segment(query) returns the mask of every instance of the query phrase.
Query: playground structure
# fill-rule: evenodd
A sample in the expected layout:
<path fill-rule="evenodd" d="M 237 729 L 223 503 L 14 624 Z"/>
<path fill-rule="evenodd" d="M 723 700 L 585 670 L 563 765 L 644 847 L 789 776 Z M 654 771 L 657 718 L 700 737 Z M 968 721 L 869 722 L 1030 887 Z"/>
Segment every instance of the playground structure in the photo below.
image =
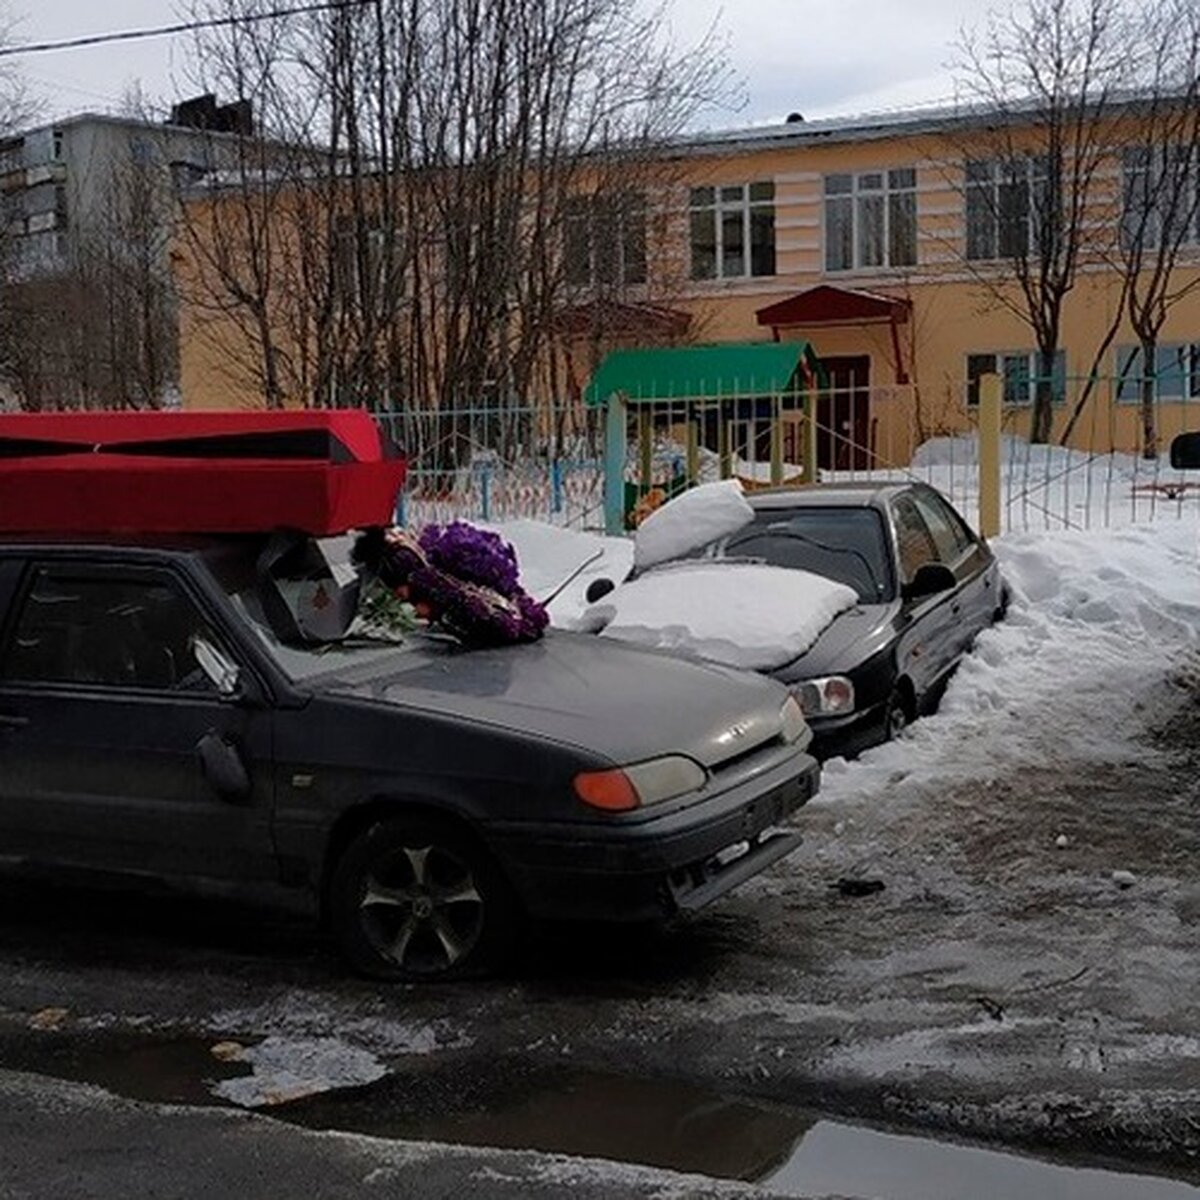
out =
<path fill-rule="evenodd" d="M 757 469 L 742 479 L 747 487 L 813 482 L 817 477 L 817 444 L 814 417 L 814 400 L 824 381 L 820 364 L 809 342 L 739 344 L 615 351 L 606 356 L 584 393 L 585 403 L 605 411 L 604 473 L 605 527 L 610 534 L 626 530 L 635 516 L 645 514 L 652 490 L 656 500 L 668 498 L 698 481 L 702 446 L 717 454 L 721 479 L 738 475 L 737 463 L 769 464 L 765 479 Z M 653 481 L 654 439 L 663 433 L 684 447 L 683 468 L 666 483 Z M 635 425 L 637 479 L 628 483 L 626 479 L 631 422 Z"/>

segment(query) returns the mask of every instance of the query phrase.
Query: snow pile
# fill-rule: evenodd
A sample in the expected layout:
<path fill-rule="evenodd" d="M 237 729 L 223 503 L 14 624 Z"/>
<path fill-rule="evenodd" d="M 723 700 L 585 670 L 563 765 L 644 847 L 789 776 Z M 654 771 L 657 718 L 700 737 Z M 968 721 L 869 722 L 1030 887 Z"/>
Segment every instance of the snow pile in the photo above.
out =
<path fill-rule="evenodd" d="M 855 605 L 858 595 L 850 588 L 809 572 L 755 564 L 696 561 L 662 568 L 628 582 L 585 611 L 577 627 L 609 637 L 743 669 L 768 670 L 785 665 L 807 651 L 837 615 Z"/>
<path fill-rule="evenodd" d="M 566 625 L 584 609 L 586 589 L 595 579 L 608 578 L 618 585 L 629 575 L 633 564 L 634 545 L 631 539 L 571 530 L 531 518 L 480 526 L 498 534 L 512 545 L 516 552 L 522 586 L 536 599 L 548 605 L 552 623 Z"/>
<path fill-rule="evenodd" d="M 900 741 L 872 750 L 853 763 L 829 762 L 818 802 L 898 795 L 898 785 L 934 786 L 949 778 L 995 779 L 1022 768 L 1054 767 L 1069 744 L 1073 759 L 1116 764 L 1151 752 L 1138 740 L 1148 725 L 1146 711 L 1171 711 L 1171 678 L 1196 669 L 1200 635 L 1200 561 L 1194 524 L 1170 522 L 1113 531 L 1078 531 L 1006 535 L 992 543 L 1014 597 L 1008 620 L 984 632 L 953 678 L 938 712 L 917 722 Z"/>
<path fill-rule="evenodd" d="M 736 479 L 697 485 L 649 514 L 638 528 L 635 540 L 634 564 L 640 570 L 681 557 L 715 540 L 732 534 L 752 521 L 755 513 L 744 497 L 741 484 Z"/>
<path fill-rule="evenodd" d="M 361 1086 L 377 1081 L 387 1073 L 381 1062 L 370 1052 L 333 1038 L 290 1039 L 272 1035 L 255 1046 L 245 1047 L 228 1056 L 228 1060 L 251 1063 L 252 1075 L 217 1081 L 210 1086 L 214 1094 L 240 1106 L 253 1108 L 277 1105 L 315 1094 L 340 1088 Z"/>

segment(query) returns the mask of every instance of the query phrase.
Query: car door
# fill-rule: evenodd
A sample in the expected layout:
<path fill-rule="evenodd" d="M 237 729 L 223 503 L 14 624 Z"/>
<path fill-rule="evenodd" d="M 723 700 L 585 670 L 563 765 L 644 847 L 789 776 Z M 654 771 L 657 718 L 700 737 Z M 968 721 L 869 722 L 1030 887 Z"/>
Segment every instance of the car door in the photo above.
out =
<path fill-rule="evenodd" d="M 960 654 L 969 649 L 976 635 L 992 622 L 994 612 L 999 603 L 998 570 L 990 550 L 970 531 L 965 522 L 944 497 L 931 488 L 920 487 L 913 490 L 914 501 L 928 525 L 942 561 L 953 570 L 958 583 L 956 600 L 959 622 L 958 641 Z"/>
<path fill-rule="evenodd" d="M 224 699 L 196 658 L 197 639 L 229 655 L 217 625 L 181 572 L 167 566 L 143 567 L 98 559 L 78 562 L 62 558 L 29 562 L 0 636 L 0 853 L 38 861 L 159 875 L 248 880 L 272 878 L 276 871 L 271 835 L 273 793 L 270 710 L 264 702 Z M 243 795 L 221 794 L 203 771 L 199 748 L 205 739 L 219 739 L 224 752 L 240 756 L 247 776 Z"/>
<path fill-rule="evenodd" d="M 923 696 L 956 662 L 962 649 L 958 639 L 959 601 L 957 588 L 921 597 L 905 597 L 904 592 L 914 581 L 921 565 L 943 562 L 936 541 L 910 489 L 889 500 L 896 543 L 902 602 L 900 618 L 903 626 L 898 647 L 899 666 L 912 680 L 919 697 Z"/>

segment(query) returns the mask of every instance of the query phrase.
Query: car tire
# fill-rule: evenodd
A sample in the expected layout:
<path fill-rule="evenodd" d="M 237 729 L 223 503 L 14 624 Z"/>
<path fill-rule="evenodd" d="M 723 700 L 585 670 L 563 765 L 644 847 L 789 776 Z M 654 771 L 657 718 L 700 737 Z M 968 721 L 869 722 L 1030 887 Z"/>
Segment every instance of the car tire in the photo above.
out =
<path fill-rule="evenodd" d="M 913 718 L 911 703 L 905 691 L 897 686 L 892 692 L 885 709 L 883 727 L 883 741 L 889 742 L 897 739 L 911 723 Z"/>
<path fill-rule="evenodd" d="M 356 971 L 373 978 L 402 983 L 464 978 L 495 969 L 505 960 L 515 941 L 520 910 L 511 889 L 493 859 L 470 834 L 448 822 L 416 815 L 378 821 L 353 840 L 339 859 L 331 876 L 328 909 L 333 935 L 342 954 Z"/>

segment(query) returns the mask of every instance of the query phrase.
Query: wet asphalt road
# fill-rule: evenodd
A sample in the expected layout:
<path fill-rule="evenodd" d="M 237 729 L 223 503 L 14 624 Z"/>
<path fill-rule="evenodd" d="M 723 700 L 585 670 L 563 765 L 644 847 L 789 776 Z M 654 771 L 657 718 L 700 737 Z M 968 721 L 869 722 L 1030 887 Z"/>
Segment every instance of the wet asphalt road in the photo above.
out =
<path fill-rule="evenodd" d="M 818 805 L 804 816 L 809 841 L 799 855 L 696 920 L 661 933 L 582 929 L 541 931 L 506 979 L 425 989 L 387 989 L 351 978 L 306 926 L 221 903 L 0 883 L 0 1025 L 2 1196 L 128 1195 L 119 1148 L 130 1137 L 145 1155 L 142 1195 L 229 1195 L 216 1175 L 209 1190 L 178 1191 L 202 1157 L 248 1163 L 240 1143 L 256 1138 L 265 1179 L 329 1170 L 327 1195 L 359 1194 L 373 1170 L 407 1170 L 428 1189 L 408 1195 L 448 1195 L 491 1162 L 405 1155 L 403 1147 L 321 1138 L 288 1126 L 215 1112 L 205 1047 L 223 1040 L 334 1038 L 373 1054 L 390 1074 L 377 1090 L 309 1106 L 308 1123 L 393 1137 L 453 1137 L 465 1114 L 503 1109 L 525 1080 L 564 1069 L 698 1087 L 718 1096 L 800 1106 L 903 1128 L 939 1130 L 1061 1154 L 1110 1156 L 1194 1180 L 1200 1147 L 1200 825 L 1200 709 L 1182 692 L 1170 716 L 1145 731 L 1144 753 L 1101 767 L 1072 763 L 1067 746 L 1060 769 L 1017 770 L 1003 780 L 915 783 L 898 777 L 876 805 Z M 137 1047 L 180 1039 L 199 1056 L 166 1066 Z M 851 899 L 829 885 L 844 875 L 882 879 L 884 891 Z M 38 1176 L 60 1114 L 84 1133 L 59 1143 L 52 1174 Z M 174 1111 L 130 1108 L 52 1080 L 78 1081 Z M 576 1144 L 556 1133 L 542 1149 L 606 1156 L 605 1142 Z M 521 1176 L 528 1196 L 566 1184 Z M 704 1159 L 659 1165 L 714 1171 Z M 1132 888 L 1113 883 L 1115 868 L 1133 872 Z M 85 1190 L 93 1171 L 111 1190 Z M 612 1178 L 595 1194 L 620 1195 Z"/>

